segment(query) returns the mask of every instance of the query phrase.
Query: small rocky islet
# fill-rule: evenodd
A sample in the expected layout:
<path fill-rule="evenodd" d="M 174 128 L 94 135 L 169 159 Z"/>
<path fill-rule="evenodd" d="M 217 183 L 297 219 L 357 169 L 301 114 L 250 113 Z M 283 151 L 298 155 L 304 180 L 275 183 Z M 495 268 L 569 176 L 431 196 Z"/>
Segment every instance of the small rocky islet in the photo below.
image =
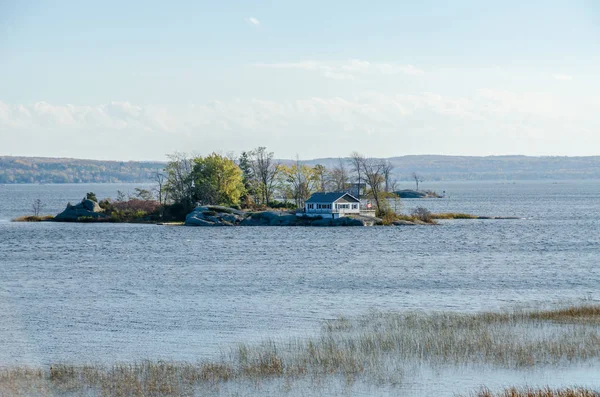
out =
<path fill-rule="evenodd" d="M 297 216 L 295 211 L 279 211 L 271 210 L 250 212 L 224 206 L 212 205 L 197 207 L 187 215 L 184 224 L 186 226 L 372 226 L 381 224 L 381 218 L 358 215 L 347 216 L 335 219 L 328 218 Z M 97 202 L 89 199 L 85 199 L 75 205 L 68 204 L 64 211 L 55 216 L 51 221 L 64 222 L 110 222 L 111 220 Z M 407 224 L 412 223 L 403 221 L 397 224 Z M 138 221 L 143 222 L 144 218 Z"/>

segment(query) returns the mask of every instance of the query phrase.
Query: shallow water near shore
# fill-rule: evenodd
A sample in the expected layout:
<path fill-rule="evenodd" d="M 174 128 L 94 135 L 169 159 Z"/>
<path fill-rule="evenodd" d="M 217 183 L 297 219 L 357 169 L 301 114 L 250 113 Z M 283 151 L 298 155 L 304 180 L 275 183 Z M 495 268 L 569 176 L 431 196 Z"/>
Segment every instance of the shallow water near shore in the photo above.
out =
<path fill-rule="evenodd" d="M 123 224 L 9 223 L 9 219 L 29 213 L 32 201 L 39 197 L 48 204 L 47 212 L 56 213 L 93 190 L 99 197 L 116 196 L 116 190 L 133 191 L 134 185 L 0 185 L 0 366 L 23 365 L 46 365 L 53 362 L 86 363 L 159 359 L 193 361 L 220 357 L 241 342 L 255 344 L 268 338 L 279 341 L 316 335 L 324 321 L 340 315 L 355 317 L 372 310 L 474 311 L 502 309 L 516 305 L 536 306 L 557 302 L 600 299 L 600 181 L 566 182 L 462 182 L 430 183 L 422 187 L 447 192 L 444 199 L 402 200 L 405 211 L 422 204 L 434 212 L 465 212 L 481 215 L 523 217 L 518 220 L 466 220 L 442 221 L 440 226 L 348 228 L 257 227 L 251 228 L 194 228 Z M 354 384 L 350 390 L 357 395 L 395 395 L 400 390 L 414 396 L 467 394 L 477 385 L 500 386 L 516 384 L 569 386 L 582 385 L 600 386 L 594 374 L 600 372 L 597 362 L 524 370 L 504 370 L 480 368 L 422 368 L 418 374 L 407 374 L 399 387 Z"/>

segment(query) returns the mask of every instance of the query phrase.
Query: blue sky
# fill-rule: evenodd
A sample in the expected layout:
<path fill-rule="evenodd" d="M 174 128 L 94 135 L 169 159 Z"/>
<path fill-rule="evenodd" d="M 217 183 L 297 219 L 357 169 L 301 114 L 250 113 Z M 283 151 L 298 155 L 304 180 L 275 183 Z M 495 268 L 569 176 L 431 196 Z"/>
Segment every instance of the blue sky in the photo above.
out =
<path fill-rule="evenodd" d="M 357 149 L 372 157 L 427 153 L 467 155 L 519 154 L 540 155 L 600 155 L 600 3 L 593 1 L 531 1 L 527 2 L 435 1 L 410 2 L 396 1 L 358 2 L 349 1 L 129 2 L 34 1 L 0 2 L 0 132 L 0 154 L 81 157 L 107 159 L 160 159 L 173 150 L 199 153 L 241 151 L 264 144 L 281 157 L 338 157 Z"/>

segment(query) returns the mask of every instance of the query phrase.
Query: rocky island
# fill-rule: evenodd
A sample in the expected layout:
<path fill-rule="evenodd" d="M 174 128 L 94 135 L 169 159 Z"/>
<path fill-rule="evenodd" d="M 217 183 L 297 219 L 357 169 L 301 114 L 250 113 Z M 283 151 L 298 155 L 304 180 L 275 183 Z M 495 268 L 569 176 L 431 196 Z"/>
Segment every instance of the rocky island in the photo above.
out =
<path fill-rule="evenodd" d="M 55 216 L 25 216 L 13 220 L 16 221 L 28 222 L 41 221 L 66 222 L 101 222 L 124 223 L 146 223 L 164 225 L 175 225 L 212 227 L 227 226 L 313 226 L 322 227 L 333 226 L 405 226 L 437 224 L 437 220 L 469 219 L 521 219 L 517 217 L 504 217 L 482 216 L 460 213 L 432 213 L 422 207 L 418 207 L 409 214 L 389 214 L 382 218 L 360 214 L 353 214 L 335 218 L 316 216 L 309 217 L 298 213 L 294 210 L 280 210 L 270 209 L 259 211 L 242 210 L 230 207 L 215 205 L 199 205 L 185 216 L 185 221 L 178 221 L 172 222 L 173 219 L 165 218 L 165 208 L 152 201 L 136 200 L 131 200 L 123 202 L 113 202 L 109 200 L 103 200 L 99 203 L 88 195 L 79 203 L 75 205 L 68 203 L 65 210 Z"/>

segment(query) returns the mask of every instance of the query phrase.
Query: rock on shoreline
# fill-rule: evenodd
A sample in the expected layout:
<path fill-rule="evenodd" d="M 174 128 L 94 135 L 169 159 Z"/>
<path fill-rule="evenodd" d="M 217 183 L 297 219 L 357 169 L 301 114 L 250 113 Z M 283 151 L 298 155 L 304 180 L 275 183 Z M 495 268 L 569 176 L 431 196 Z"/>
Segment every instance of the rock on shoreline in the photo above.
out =
<path fill-rule="evenodd" d="M 190 226 L 372 226 L 381 222 L 379 218 L 363 216 L 351 216 L 334 219 L 313 218 L 296 216 L 295 212 L 283 211 L 274 211 L 246 212 L 226 207 L 220 206 L 206 205 L 208 206 L 199 206 L 186 216 L 185 226 Z"/>
<path fill-rule="evenodd" d="M 107 215 L 103 213 L 104 210 L 100 207 L 98 203 L 92 200 L 86 199 L 74 206 L 69 203 L 64 211 L 54 217 L 54 221 L 70 222 L 81 221 L 82 218 L 97 221 L 107 219 Z"/>
<path fill-rule="evenodd" d="M 401 190 L 394 192 L 398 197 L 403 198 L 411 199 L 416 198 L 442 198 L 442 196 L 441 196 L 435 192 L 431 191 L 424 191 L 418 190 L 420 191 L 409 189 L 403 189 L 405 190 Z"/>

